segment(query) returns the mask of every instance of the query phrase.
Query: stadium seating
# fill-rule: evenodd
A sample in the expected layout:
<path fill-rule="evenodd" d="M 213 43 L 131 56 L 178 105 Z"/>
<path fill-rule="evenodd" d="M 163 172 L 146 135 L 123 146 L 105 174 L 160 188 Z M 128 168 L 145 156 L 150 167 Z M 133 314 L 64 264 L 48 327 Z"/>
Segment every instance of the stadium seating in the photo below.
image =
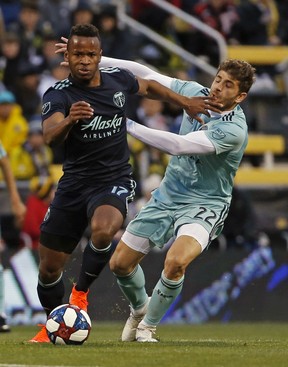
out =
<path fill-rule="evenodd" d="M 252 46 L 228 46 L 228 57 L 230 58 L 243 59 L 253 64 L 257 65 L 261 64 L 262 65 L 274 65 L 279 63 L 288 58 L 288 46 Z"/>
<path fill-rule="evenodd" d="M 275 165 L 275 155 L 279 156 L 285 153 L 285 138 L 281 135 L 259 134 L 254 134 L 250 133 L 247 147 L 244 154 L 253 155 L 263 155 L 263 163 L 261 167 L 240 166 L 235 179 L 235 184 L 242 186 L 270 186 L 279 187 L 288 186 L 288 169 L 287 165 Z"/>

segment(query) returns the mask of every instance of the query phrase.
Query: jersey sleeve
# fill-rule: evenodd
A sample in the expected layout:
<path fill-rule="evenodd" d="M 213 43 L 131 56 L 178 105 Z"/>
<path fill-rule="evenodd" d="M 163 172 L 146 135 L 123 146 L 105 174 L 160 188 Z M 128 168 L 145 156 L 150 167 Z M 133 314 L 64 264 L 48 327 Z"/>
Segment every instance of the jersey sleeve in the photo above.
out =
<path fill-rule="evenodd" d="M 203 90 L 203 86 L 196 82 L 190 81 L 185 81 L 178 79 L 173 79 L 172 83 L 171 84 L 171 89 L 175 92 L 182 95 L 189 97 L 197 96 L 199 95 L 203 95 L 202 90 Z"/>
<path fill-rule="evenodd" d="M 236 124 L 232 122 L 224 122 L 214 125 L 211 129 L 205 130 L 206 135 L 214 146 L 217 154 L 229 151 L 236 151 L 240 149 L 243 145 L 246 136 L 246 132 L 244 128 L 240 125 Z"/>
<path fill-rule="evenodd" d="M 65 95 L 60 91 L 53 89 L 55 88 L 50 88 L 44 93 L 42 101 L 42 113 L 41 113 L 43 121 L 52 115 L 57 112 L 59 112 L 66 116 L 69 110 Z"/>
<path fill-rule="evenodd" d="M 132 72 L 127 69 L 122 69 L 121 68 L 124 80 L 124 81 L 127 87 L 127 92 L 128 90 L 129 94 L 136 94 L 139 90 L 139 85 L 138 81 L 136 77 Z"/>

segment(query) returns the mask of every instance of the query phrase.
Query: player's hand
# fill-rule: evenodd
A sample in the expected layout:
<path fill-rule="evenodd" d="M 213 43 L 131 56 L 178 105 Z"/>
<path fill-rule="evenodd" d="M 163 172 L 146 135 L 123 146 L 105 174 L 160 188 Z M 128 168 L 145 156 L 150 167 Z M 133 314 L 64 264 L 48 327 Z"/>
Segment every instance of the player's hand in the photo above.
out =
<path fill-rule="evenodd" d="M 217 102 L 215 98 L 210 96 L 206 96 L 208 97 L 194 97 L 188 98 L 187 96 L 187 106 L 185 107 L 184 108 L 187 114 L 195 119 L 202 124 L 204 123 L 202 119 L 199 116 L 199 114 L 204 114 L 209 117 L 210 117 L 210 115 L 209 111 L 220 113 L 222 112 L 221 109 L 223 105 L 221 103 Z"/>
<path fill-rule="evenodd" d="M 90 104 L 84 101 L 79 101 L 71 105 L 70 112 L 68 117 L 72 125 L 75 125 L 79 120 L 83 119 L 87 119 L 91 118 L 94 114 L 94 111 Z"/>
<path fill-rule="evenodd" d="M 64 42 L 58 43 L 55 44 L 56 49 L 55 53 L 57 54 L 58 53 L 63 53 L 63 54 L 65 53 L 67 49 L 67 45 L 68 39 L 64 37 L 61 37 L 61 40 Z M 68 66 L 68 62 L 64 61 L 63 61 L 59 64 L 62 66 L 66 66 L 66 67 Z"/>

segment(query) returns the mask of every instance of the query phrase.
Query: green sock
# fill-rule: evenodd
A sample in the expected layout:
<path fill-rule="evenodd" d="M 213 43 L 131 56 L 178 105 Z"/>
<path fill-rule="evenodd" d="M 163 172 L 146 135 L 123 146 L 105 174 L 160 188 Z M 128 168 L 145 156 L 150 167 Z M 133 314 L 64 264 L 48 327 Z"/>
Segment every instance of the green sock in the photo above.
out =
<path fill-rule="evenodd" d="M 143 320 L 145 324 L 157 326 L 173 302 L 180 293 L 182 289 L 184 280 L 184 276 L 177 281 L 173 281 L 168 279 L 164 276 L 164 271 L 163 271 L 160 278 L 153 291 L 151 299 L 149 304 L 147 313 Z"/>
<path fill-rule="evenodd" d="M 0 316 L 3 312 L 4 314 L 4 278 L 3 267 L 0 263 Z"/>
<path fill-rule="evenodd" d="M 126 276 L 116 276 L 118 284 L 122 292 L 130 303 L 132 308 L 136 310 L 140 308 L 146 303 L 148 298 L 145 287 L 145 277 L 142 269 L 139 264 L 131 273 Z"/>

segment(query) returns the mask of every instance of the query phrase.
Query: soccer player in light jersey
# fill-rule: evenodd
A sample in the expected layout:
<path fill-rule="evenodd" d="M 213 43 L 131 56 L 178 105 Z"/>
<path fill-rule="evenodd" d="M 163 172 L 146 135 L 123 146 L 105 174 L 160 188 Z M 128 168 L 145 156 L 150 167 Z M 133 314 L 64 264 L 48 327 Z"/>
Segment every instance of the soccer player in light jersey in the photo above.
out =
<path fill-rule="evenodd" d="M 65 54 L 65 60 L 69 66 L 71 73 L 67 79 L 58 82 L 44 93 L 42 114 L 44 139 L 47 144 L 65 143 L 65 157 L 63 167 L 63 175 L 60 180 L 53 200 L 41 226 L 39 250 L 40 259 L 39 270 L 39 279 L 37 289 L 40 302 L 48 315 L 52 309 L 63 303 L 64 287 L 62 276 L 65 264 L 70 255 L 78 244 L 87 226 L 91 227 L 91 239 L 85 249 L 80 277 L 72 291 L 70 302 L 86 310 L 88 289 L 110 259 L 112 249 L 111 242 L 116 233 L 122 226 L 126 215 L 128 202 L 133 199 L 135 187 L 129 162 L 129 150 L 127 141 L 126 118 L 127 97 L 131 94 L 138 94 L 151 98 L 160 99 L 180 106 L 186 110 L 189 115 L 193 116 L 200 112 L 208 114 L 207 109 L 211 108 L 218 112 L 218 104 L 213 97 L 209 98 L 205 97 L 190 98 L 174 92 L 155 81 L 135 77 L 130 71 L 114 67 L 99 69 L 99 64 L 102 56 L 101 45 L 98 29 L 90 24 L 72 26 Z M 44 325 L 31 342 L 50 342 Z"/>
<path fill-rule="evenodd" d="M 122 341 L 157 342 L 155 335 L 156 327 L 172 303 L 181 292 L 187 266 L 220 234 L 229 209 L 234 177 L 239 166 L 246 146 L 248 137 L 246 119 L 240 104 L 245 98 L 255 79 L 255 70 L 248 62 L 237 60 L 228 60 L 221 63 L 210 88 L 205 87 L 195 82 L 178 80 L 157 73 L 135 62 L 103 59 L 104 64 L 115 65 L 125 67 L 143 78 L 154 79 L 176 92 L 186 96 L 213 96 L 223 106 L 221 113 L 210 112 L 210 117 L 202 115 L 203 124 L 184 113 L 179 135 L 163 131 L 154 130 L 138 124 L 132 120 L 127 120 L 127 131 L 141 141 L 172 155 L 161 184 L 152 194 L 152 198 L 142 209 L 136 218 L 129 223 L 110 261 L 110 268 L 116 276 L 119 287 L 130 303 L 131 312 L 122 333 Z M 148 252 L 155 246 L 160 248 L 173 237 L 173 242 L 167 253 L 162 274 L 154 289 L 150 301 L 146 292 L 144 274 L 139 263 Z"/>
<path fill-rule="evenodd" d="M 12 212 L 14 214 L 16 221 L 16 225 L 21 228 L 25 215 L 26 211 L 26 207 L 22 200 L 18 191 L 14 176 L 13 175 L 8 156 L 1 142 L 0 143 L 0 168 L 2 172 L 4 180 L 6 184 L 10 199 Z M 0 332 L 9 332 L 10 328 L 7 322 L 6 316 L 4 312 L 4 284 L 3 267 L 0 260 Z M 0 233 L 0 240 L 2 240 L 1 237 L 1 230 Z"/>

